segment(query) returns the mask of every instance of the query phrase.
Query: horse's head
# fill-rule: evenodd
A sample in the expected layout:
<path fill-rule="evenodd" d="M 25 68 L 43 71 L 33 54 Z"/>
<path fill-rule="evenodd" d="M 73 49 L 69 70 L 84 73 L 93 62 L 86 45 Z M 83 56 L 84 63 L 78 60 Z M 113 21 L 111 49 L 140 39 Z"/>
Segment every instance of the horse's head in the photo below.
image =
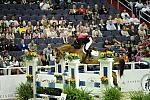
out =
<path fill-rule="evenodd" d="M 63 57 L 63 52 L 62 52 L 57 48 L 54 49 L 54 54 L 57 65 Z"/>

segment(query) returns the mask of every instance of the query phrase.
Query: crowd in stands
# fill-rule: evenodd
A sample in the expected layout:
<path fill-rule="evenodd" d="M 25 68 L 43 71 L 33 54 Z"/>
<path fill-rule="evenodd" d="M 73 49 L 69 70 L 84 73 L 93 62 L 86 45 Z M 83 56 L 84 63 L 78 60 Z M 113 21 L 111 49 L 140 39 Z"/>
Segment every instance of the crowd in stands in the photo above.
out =
<path fill-rule="evenodd" d="M 137 14 L 135 15 L 139 16 L 139 11 L 140 13 L 140 15 L 148 21 L 150 22 L 149 17 L 150 19 L 150 1 L 148 0 L 143 0 L 139 1 L 129 1 L 130 3 L 126 5 L 131 5 L 129 7 L 133 10 L 134 14 Z"/>
<path fill-rule="evenodd" d="M 123 12 L 115 14 L 109 14 L 109 8 L 103 3 L 100 7 L 98 3 L 93 6 L 81 4 L 79 7 L 77 3 L 73 3 L 71 9 L 70 7 L 66 15 L 61 14 L 58 18 L 57 14 L 51 15 L 50 19 L 47 15 L 42 15 L 42 18 L 36 21 L 26 20 L 20 16 L 17 18 L 12 15 L 10 21 L 7 16 L 3 16 L 3 19 L 0 20 L 0 51 L 2 52 L 2 56 L 0 58 L 0 67 L 8 66 L 14 64 L 14 66 L 20 66 L 18 61 L 16 61 L 21 59 L 20 58 L 16 60 L 16 56 L 9 55 L 9 51 L 19 51 L 23 52 L 27 50 L 40 52 L 40 60 L 39 65 L 50 65 L 51 61 L 53 60 L 52 55 L 52 49 L 57 43 L 53 42 L 53 43 L 49 42 L 53 39 L 63 40 L 59 43 L 59 47 L 63 43 L 73 43 L 68 40 L 71 40 L 77 35 L 81 33 L 87 33 L 94 38 L 93 46 L 97 46 L 99 50 L 109 50 L 113 51 L 115 56 L 123 56 L 128 61 L 135 61 L 137 56 L 143 56 L 148 57 L 150 54 L 150 42 L 148 34 L 148 28 L 145 22 L 140 22 L 138 18 L 136 18 L 134 14 L 131 17 L 125 9 Z M 54 10 L 50 8 L 48 7 L 43 8 L 43 0 L 39 5 L 42 10 Z M 146 47 L 146 54 L 139 53 L 141 48 L 143 48 Z M 41 44 L 46 46 L 40 50 Z M 105 18 L 101 17 L 105 15 Z M 20 40 L 17 43 L 16 40 Z M 69 20 L 68 18 L 69 15 Z"/>

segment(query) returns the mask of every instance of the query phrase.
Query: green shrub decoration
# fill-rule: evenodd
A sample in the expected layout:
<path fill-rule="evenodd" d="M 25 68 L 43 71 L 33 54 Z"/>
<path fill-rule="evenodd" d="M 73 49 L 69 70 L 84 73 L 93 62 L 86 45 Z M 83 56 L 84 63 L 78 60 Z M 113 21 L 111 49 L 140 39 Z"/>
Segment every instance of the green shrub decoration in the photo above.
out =
<path fill-rule="evenodd" d="M 90 94 L 88 93 L 84 90 L 80 90 L 75 88 L 68 87 L 70 88 L 66 88 L 64 91 L 65 94 L 67 94 L 67 96 L 66 100 L 95 100 L 91 97 L 93 96 L 88 95 Z"/>
<path fill-rule="evenodd" d="M 33 92 L 31 84 L 28 82 L 24 83 L 22 83 L 18 86 L 20 87 L 17 87 L 16 92 L 18 95 L 18 99 L 21 100 L 27 100 L 33 97 Z"/>
<path fill-rule="evenodd" d="M 62 83 L 63 80 L 62 75 L 54 75 L 56 78 L 56 83 Z"/>
<path fill-rule="evenodd" d="M 51 95 L 60 96 L 62 92 L 62 90 L 58 88 L 54 88 L 44 87 L 37 87 L 37 93 L 40 94 L 44 94 Z"/>
<path fill-rule="evenodd" d="M 150 93 L 147 94 L 142 91 L 133 91 L 135 92 L 131 92 L 130 95 L 131 100 L 150 100 Z"/>
<path fill-rule="evenodd" d="M 111 88 L 106 88 L 103 93 L 103 95 L 104 93 L 103 100 L 121 100 L 122 96 L 123 96 L 121 92 L 118 88 L 114 87 L 109 87 Z"/>

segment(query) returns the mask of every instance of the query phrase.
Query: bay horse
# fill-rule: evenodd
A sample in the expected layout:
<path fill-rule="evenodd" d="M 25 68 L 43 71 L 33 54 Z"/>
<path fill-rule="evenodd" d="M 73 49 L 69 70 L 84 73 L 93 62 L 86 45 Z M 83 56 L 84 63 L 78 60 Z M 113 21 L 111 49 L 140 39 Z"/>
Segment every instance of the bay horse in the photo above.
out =
<path fill-rule="evenodd" d="M 80 46 L 82 47 L 79 49 L 74 48 L 73 46 L 69 44 L 64 44 L 66 45 L 62 45 L 59 47 L 55 48 L 54 53 L 54 54 L 56 58 L 54 59 L 56 59 L 56 63 L 59 63 L 61 59 L 66 59 L 64 58 L 65 52 L 71 53 L 75 53 L 78 54 L 80 58 L 80 62 L 82 62 L 84 64 L 99 64 L 98 57 L 94 59 L 90 58 L 86 59 L 86 55 L 83 51 L 84 46 Z M 119 71 L 120 69 L 119 73 L 120 71 L 120 78 L 123 74 L 125 63 L 123 59 L 120 59 L 116 62 L 119 62 L 119 68 L 120 66 Z M 115 72 L 113 70 L 112 72 L 113 82 L 115 86 L 118 86 L 117 80 L 117 76 Z M 100 52 L 99 53 L 100 55 Z"/>
<path fill-rule="evenodd" d="M 65 52 L 78 54 L 80 59 L 80 62 L 86 64 L 99 64 L 99 63 L 98 59 L 94 59 L 87 57 L 86 58 L 86 54 L 83 49 L 85 47 L 83 46 L 82 45 L 80 49 L 77 49 L 73 47 L 73 46 L 69 44 L 64 44 L 66 45 L 62 45 L 59 47 L 55 48 L 54 53 L 55 51 L 55 58 L 56 56 L 55 60 L 56 58 L 56 63 L 59 63 L 61 59 L 64 59 L 64 56 Z"/>

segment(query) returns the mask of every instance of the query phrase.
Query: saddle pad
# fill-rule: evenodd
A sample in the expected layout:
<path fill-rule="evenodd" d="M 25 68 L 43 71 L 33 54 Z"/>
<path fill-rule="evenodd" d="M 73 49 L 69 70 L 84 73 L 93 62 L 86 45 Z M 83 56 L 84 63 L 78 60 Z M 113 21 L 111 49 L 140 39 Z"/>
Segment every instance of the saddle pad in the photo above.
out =
<path fill-rule="evenodd" d="M 92 56 L 99 56 L 99 51 L 92 50 L 91 53 Z M 86 53 L 84 49 L 84 45 L 83 48 L 83 53 L 87 54 Z"/>
<path fill-rule="evenodd" d="M 99 54 L 99 52 L 94 50 L 92 50 L 91 55 L 94 56 L 98 56 Z"/>

